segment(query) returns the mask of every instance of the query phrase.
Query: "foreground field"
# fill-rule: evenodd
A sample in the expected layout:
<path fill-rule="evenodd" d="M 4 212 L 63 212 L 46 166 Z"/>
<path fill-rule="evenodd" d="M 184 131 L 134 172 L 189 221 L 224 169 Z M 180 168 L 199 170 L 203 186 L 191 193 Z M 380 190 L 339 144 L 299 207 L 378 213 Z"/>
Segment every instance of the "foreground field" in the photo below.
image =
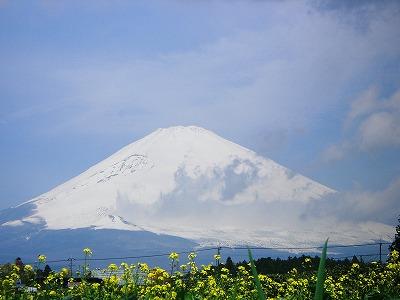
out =
<path fill-rule="evenodd" d="M 4 265 L 1 269 L 0 278 L 0 299 L 189 299 L 324 299 L 400 299 L 400 260 L 398 251 L 392 251 L 386 264 L 375 263 L 363 264 L 352 263 L 347 267 L 329 269 L 325 272 L 323 254 L 321 261 L 319 273 L 312 265 L 311 258 L 304 258 L 301 270 L 293 269 L 285 274 L 265 275 L 256 273 L 252 259 L 249 264 L 238 266 L 235 270 L 229 269 L 223 264 L 219 264 L 220 257 L 215 255 L 213 264 L 198 266 L 195 261 L 196 253 L 189 254 L 187 264 L 179 265 L 179 254 L 171 253 L 170 258 L 170 269 L 152 268 L 143 263 L 131 265 L 124 263 L 120 265 L 110 264 L 104 272 L 104 281 L 95 283 L 90 277 L 91 273 L 87 264 L 82 267 L 79 283 L 69 276 L 69 269 L 63 269 L 59 272 L 51 272 L 45 275 L 41 270 L 45 264 L 45 256 L 39 256 L 39 264 L 35 269 L 31 266 Z M 84 256 L 88 258 L 91 254 L 91 249 L 84 249 Z M 319 282 L 324 284 L 317 284 L 317 276 Z M 319 291 L 317 285 L 321 285 Z"/>

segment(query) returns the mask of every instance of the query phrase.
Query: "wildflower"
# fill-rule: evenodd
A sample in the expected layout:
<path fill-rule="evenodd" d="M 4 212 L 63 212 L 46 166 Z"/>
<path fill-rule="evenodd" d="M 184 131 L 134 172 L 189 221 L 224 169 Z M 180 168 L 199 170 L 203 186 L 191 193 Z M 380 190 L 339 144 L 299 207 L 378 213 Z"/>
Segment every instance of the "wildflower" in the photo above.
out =
<path fill-rule="evenodd" d="M 149 270 L 149 268 L 147 264 L 145 263 L 140 263 L 138 264 L 140 271 L 144 272 L 148 272 Z"/>
<path fill-rule="evenodd" d="M 180 268 L 182 271 L 186 271 L 187 269 L 187 265 L 181 265 Z"/>
<path fill-rule="evenodd" d="M 127 263 L 123 262 L 121 264 L 121 268 L 125 269 L 123 270 L 128 270 L 129 269 L 129 265 Z"/>
<path fill-rule="evenodd" d="M 30 265 L 28 264 L 24 266 L 24 270 L 27 272 L 29 272 L 33 271 L 33 267 Z"/>
<path fill-rule="evenodd" d="M 19 273 L 20 271 L 20 267 L 16 265 L 13 265 L 13 272 L 15 273 Z"/>
<path fill-rule="evenodd" d="M 221 272 L 224 273 L 229 273 L 229 269 L 228 269 L 224 267 L 222 269 L 221 267 Z"/>
<path fill-rule="evenodd" d="M 215 256 L 214 254 L 214 258 L 217 262 L 218 261 L 221 259 L 221 255 L 217 254 Z"/>
<path fill-rule="evenodd" d="M 84 255 L 87 256 L 91 256 L 93 252 L 92 251 L 90 248 L 84 248 L 83 251 Z"/>
<path fill-rule="evenodd" d="M 92 286 L 94 289 L 98 289 L 100 286 L 100 284 L 98 283 L 93 283 Z"/>
<path fill-rule="evenodd" d="M 61 276 L 65 277 L 66 276 L 69 274 L 69 270 L 66 268 L 62 268 L 60 272 Z"/>
<path fill-rule="evenodd" d="M 112 272 L 115 271 L 119 270 L 118 269 L 118 266 L 116 264 L 112 263 L 108 266 L 108 270 Z"/>
<path fill-rule="evenodd" d="M 394 261 L 397 261 L 399 258 L 399 252 L 397 250 L 393 250 L 390 254 L 390 258 Z"/>
<path fill-rule="evenodd" d="M 110 276 L 107 282 L 113 285 L 114 285 L 118 284 L 119 280 L 117 276 L 115 275 L 111 275 L 113 276 Z"/>
<path fill-rule="evenodd" d="M 352 264 L 352 269 L 359 269 L 360 268 L 359 264 L 355 263 Z"/>
<path fill-rule="evenodd" d="M 179 258 L 179 254 L 175 252 L 173 252 L 169 255 L 169 259 L 172 260 L 177 260 Z"/>
<path fill-rule="evenodd" d="M 193 252 L 191 252 L 190 254 L 189 252 L 188 258 L 191 262 L 192 261 L 197 257 L 197 254 Z"/>
<path fill-rule="evenodd" d="M 38 255 L 38 261 L 41 263 L 45 263 L 46 259 L 46 256 L 44 255 Z"/>

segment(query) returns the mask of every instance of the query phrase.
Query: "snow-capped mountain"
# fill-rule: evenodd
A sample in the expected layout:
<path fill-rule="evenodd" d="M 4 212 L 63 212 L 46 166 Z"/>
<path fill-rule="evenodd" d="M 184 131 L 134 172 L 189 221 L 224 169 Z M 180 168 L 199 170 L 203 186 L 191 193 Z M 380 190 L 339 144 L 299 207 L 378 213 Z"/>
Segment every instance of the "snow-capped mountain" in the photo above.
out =
<path fill-rule="evenodd" d="M 295 173 L 271 160 L 260 156 L 248 149 L 224 139 L 208 130 L 193 126 L 178 126 L 158 130 L 122 149 L 71 180 L 19 206 L 0 212 L 0 226 L 3 230 L 33 227 L 42 230 L 92 229 L 117 230 L 154 233 L 180 237 L 203 245 L 219 243 L 233 245 L 241 244 L 272 245 L 318 244 L 328 236 L 336 242 L 352 242 L 375 239 L 393 230 L 390 226 L 374 223 L 352 224 L 340 223 L 333 226 L 330 220 L 319 221 L 317 231 L 315 222 L 300 217 L 308 204 L 333 195 L 335 191 L 308 178 Z M 24 233 L 29 240 L 31 235 Z"/>

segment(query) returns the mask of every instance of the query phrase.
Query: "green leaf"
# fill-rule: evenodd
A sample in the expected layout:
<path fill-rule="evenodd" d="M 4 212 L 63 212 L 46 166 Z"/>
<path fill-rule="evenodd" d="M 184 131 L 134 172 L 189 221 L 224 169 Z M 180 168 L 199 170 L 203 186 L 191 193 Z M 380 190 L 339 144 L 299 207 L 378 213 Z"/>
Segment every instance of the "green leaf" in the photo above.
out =
<path fill-rule="evenodd" d="M 248 253 L 251 266 L 252 272 L 256 286 L 259 300 L 266 300 L 264 292 L 262 289 L 261 284 L 259 280 L 258 275 L 254 262 L 251 251 L 248 247 Z"/>
<path fill-rule="evenodd" d="M 314 300 L 323 300 L 324 290 L 325 274 L 326 276 L 325 264 L 326 260 L 327 250 L 328 238 L 325 242 L 322 252 L 321 256 L 318 270 L 317 281 Z"/>
<path fill-rule="evenodd" d="M 192 294 L 190 293 L 186 294 L 185 293 L 184 300 L 194 300 L 194 298 Z"/>

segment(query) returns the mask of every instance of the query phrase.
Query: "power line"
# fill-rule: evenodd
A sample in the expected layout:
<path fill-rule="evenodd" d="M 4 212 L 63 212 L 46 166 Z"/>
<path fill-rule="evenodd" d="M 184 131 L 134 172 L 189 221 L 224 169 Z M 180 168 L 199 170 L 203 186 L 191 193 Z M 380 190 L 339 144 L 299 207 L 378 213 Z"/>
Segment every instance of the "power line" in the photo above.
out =
<path fill-rule="evenodd" d="M 311 250 L 322 249 L 322 246 L 293 247 L 265 247 L 257 246 L 239 247 L 219 246 L 217 247 L 212 247 L 195 249 L 177 252 L 176 253 L 180 255 L 185 254 L 216 250 L 219 251 L 223 249 L 230 250 L 245 250 L 249 249 L 254 250 Z M 49 260 L 45 263 L 54 263 L 76 261 L 97 261 L 120 260 L 134 259 L 151 258 L 170 256 L 170 253 L 160 253 L 158 254 L 154 254 L 133 256 L 115 257 L 91 258 L 73 258 L 63 259 Z M 352 244 L 344 245 L 334 245 L 328 246 L 328 249 L 343 248 L 351 248 L 382 245 L 388 245 L 392 243 L 386 242 L 380 242 L 378 243 Z M 349 258 L 354 256 L 343 257 L 345 258 Z M 370 256 L 369 255 L 361 255 L 364 256 Z M 144 250 L 150 250 L 148 249 L 141 249 Z"/>
<path fill-rule="evenodd" d="M 238 250 L 245 250 L 249 249 L 254 250 L 260 249 L 261 250 L 308 250 L 323 249 L 323 246 L 318 246 L 298 247 L 247 247 L 232 247 L 224 246 L 220 248 Z M 383 244 L 381 245 L 392 244 L 388 242 L 384 242 L 386 243 L 371 243 L 361 244 L 341 245 L 336 245 L 328 246 L 328 249 L 340 248 L 359 247 L 369 246 L 378 245 Z"/>
<path fill-rule="evenodd" d="M 380 255 L 380 253 L 374 253 L 372 254 L 362 254 L 347 256 L 336 257 L 332 257 L 329 259 L 339 260 L 353 258 L 354 256 L 359 257 L 370 257 L 374 256 L 379 257 Z M 389 253 L 384 254 L 383 252 L 382 255 L 389 255 Z"/>

